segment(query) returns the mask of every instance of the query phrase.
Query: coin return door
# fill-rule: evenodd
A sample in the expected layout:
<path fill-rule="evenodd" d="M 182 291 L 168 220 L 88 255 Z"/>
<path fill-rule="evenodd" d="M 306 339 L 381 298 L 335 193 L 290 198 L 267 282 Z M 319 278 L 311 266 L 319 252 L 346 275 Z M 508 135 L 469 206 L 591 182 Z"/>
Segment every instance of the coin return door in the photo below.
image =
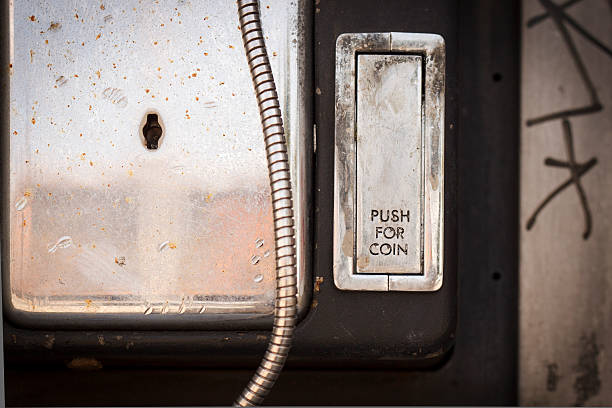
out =
<path fill-rule="evenodd" d="M 335 197 L 334 206 L 334 278 L 337 288 L 347 290 L 402 291 L 435 291 L 442 286 L 443 274 L 444 109 L 445 50 L 442 36 L 431 34 L 391 33 L 343 34 L 337 39 L 336 58 Z"/>

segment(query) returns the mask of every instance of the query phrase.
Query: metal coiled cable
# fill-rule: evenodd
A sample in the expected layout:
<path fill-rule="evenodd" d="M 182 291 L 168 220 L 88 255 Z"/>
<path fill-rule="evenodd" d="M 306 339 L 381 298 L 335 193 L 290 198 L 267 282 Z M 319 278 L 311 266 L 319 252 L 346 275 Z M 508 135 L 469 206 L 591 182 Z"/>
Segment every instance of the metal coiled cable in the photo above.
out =
<path fill-rule="evenodd" d="M 235 403 L 238 406 L 248 406 L 260 404 L 271 389 L 283 368 L 291 346 L 293 333 L 297 317 L 297 280 L 295 250 L 295 238 L 291 183 L 287 149 L 279 101 L 262 31 L 257 0 L 237 0 L 238 12 L 243 42 L 260 112 L 269 171 L 272 201 L 275 237 L 276 261 L 276 296 L 272 334 L 268 347 L 258 369 Z"/>

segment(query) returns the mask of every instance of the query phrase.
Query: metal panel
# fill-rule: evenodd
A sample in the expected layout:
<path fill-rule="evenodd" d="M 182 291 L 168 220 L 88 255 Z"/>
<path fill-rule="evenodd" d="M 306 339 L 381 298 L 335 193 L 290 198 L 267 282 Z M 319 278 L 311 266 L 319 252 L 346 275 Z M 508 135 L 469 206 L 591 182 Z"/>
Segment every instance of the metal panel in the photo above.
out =
<path fill-rule="evenodd" d="M 521 162 L 520 317 L 520 364 L 519 389 L 521 405 L 609 405 L 612 401 L 612 308 L 612 216 L 612 85 L 612 4 L 605 0 L 557 2 L 546 0 L 523 1 Z"/>
<path fill-rule="evenodd" d="M 368 34 L 341 34 L 336 41 L 336 136 L 334 222 L 334 279 L 337 287 L 344 290 L 411 291 L 436 291 L 442 286 L 443 244 L 444 229 L 443 225 L 444 111 L 444 93 L 445 53 L 443 37 L 433 34 L 397 33 L 372 33 Z M 415 262 L 410 262 L 402 268 L 396 264 L 378 265 L 372 270 L 368 270 L 369 259 L 360 234 L 364 217 L 371 216 L 371 209 L 359 207 L 363 200 L 359 188 L 373 188 L 360 180 L 358 167 L 375 169 L 371 163 L 359 162 L 359 158 L 366 160 L 383 160 L 403 154 L 406 158 L 415 153 L 416 146 L 420 146 L 421 168 L 412 174 L 420 188 L 416 196 L 413 191 L 407 188 L 401 190 L 405 200 L 423 203 L 416 218 L 420 236 L 418 270 L 414 270 Z M 412 138 L 415 148 L 398 149 L 390 146 L 385 150 L 379 145 L 372 154 L 358 148 L 363 125 L 366 138 L 370 131 L 368 125 L 376 128 L 376 124 L 388 123 L 393 120 L 383 115 L 389 112 L 373 109 L 374 115 L 364 115 L 362 120 L 375 123 L 361 123 L 358 112 L 364 109 L 356 108 L 361 94 L 355 87 L 357 55 L 366 53 L 371 54 L 397 53 L 406 55 L 421 56 L 425 72 L 422 81 L 423 97 L 416 100 L 420 107 L 419 119 L 421 132 L 414 128 L 406 137 Z M 395 186 L 403 180 L 396 175 L 384 174 L 379 184 Z M 379 205 L 384 205 L 383 209 L 392 209 L 393 197 L 388 197 L 389 190 L 379 192 L 386 195 L 377 198 Z M 366 79 L 359 77 L 358 90 Z M 383 64 L 379 64 L 380 75 L 384 75 Z M 378 97 L 383 97 L 382 89 L 377 89 Z M 406 109 L 415 111 L 415 105 L 411 104 Z M 357 274 L 374 270 L 376 274 Z M 376 144 L 372 143 L 365 148 L 370 149 Z M 366 178 L 366 183 L 374 180 Z M 390 134 L 398 130 L 392 129 Z"/>
<path fill-rule="evenodd" d="M 136 0 L 74 3 L 74 1 L 40 1 L 11 3 L 10 115 L 10 269 L 7 273 L 7 302 L 12 315 L 30 324 L 102 325 L 181 326 L 248 318 L 247 328 L 259 318 L 270 319 L 275 298 L 274 243 L 268 174 L 258 113 L 237 24 L 235 3 L 219 8 L 219 2 L 164 1 L 144 4 Z M 306 116 L 310 78 L 305 61 L 304 42 L 307 26 L 303 19 L 305 1 L 288 2 L 272 0 L 262 2 L 262 18 L 281 101 L 290 151 L 297 223 L 300 311 L 308 304 L 309 212 L 310 137 L 311 117 Z M 148 150 L 141 131 L 148 113 L 158 114 L 163 131 L 158 150 Z"/>
<path fill-rule="evenodd" d="M 342 367 L 348 374 L 337 372 L 326 375 L 319 371 L 311 372 L 296 382 L 288 372 L 280 377 L 277 391 L 270 396 L 272 404 L 285 404 L 290 401 L 350 404 L 360 400 L 375 404 L 421 404 L 444 401 L 508 401 L 508 385 L 498 380 L 501 376 L 509 378 L 507 366 L 499 360 L 513 360 L 511 349 L 505 346 L 513 338 L 505 333 L 507 319 L 499 302 L 511 298 L 510 291 L 503 287 L 512 280 L 509 274 L 500 281 L 493 281 L 484 266 L 477 264 L 503 248 L 505 252 L 494 258 L 504 266 L 508 246 L 500 244 L 509 237 L 495 232 L 482 238 L 489 243 L 485 252 L 470 230 L 457 238 L 456 215 L 470 214 L 463 224 L 477 228 L 501 222 L 499 207 L 487 207 L 487 222 L 479 222 L 467 208 L 476 205 L 487 206 L 490 189 L 506 194 L 514 190 L 497 177 L 483 189 L 466 187 L 486 183 L 490 172 L 465 172 L 465 166 L 456 167 L 455 155 L 458 139 L 471 141 L 461 147 L 471 153 L 464 156 L 470 165 L 485 168 L 492 153 L 484 147 L 495 141 L 511 141 L 513 118 L 507 98 L 501 97 L 484 112 L 468 116 L 472 124 L 500 123 L 501 132 L 467 132 L 460 139 L 457 132 L 466 123 L 457 116 L 459 89 L 458 73 L 474 71 L 458 70 L 460 45 L 456 2 L 445 0 L 390 1 L 373 20 L 370 2 L 343 1 L 321 2 L 319 12 L 312 7 L 316 26 L 314 44 L 316 77 L 315 116 L 317 127 L 317 165 L 315 172 L 316 229 L 314 259 L 316 278 L 310 312 L 299 324 L 288 368 Z M 447 40 L 447 97 L 445 141 L 445 200 L 444 285 L 439 291 L 426 293 L 341 291 L 334 286 L 332 268 L 334 121 L 334 74 L 335 41 L 339 32 L 351 32 L 359 28 L 370 31 L 385 29 L 440 32 Z M 136 382 L 152 392 L 129 393 L 128 388 L 97 381 L 102 392 L 92 394 L 87 387 L 73 387 L 72 393 L 64 393 L 56 384 L 80 378 L 85 374 L 77 370 L 65 377 L 51 375 L 43 386 L 43 377 L 29 371 L 31 392 L 24 394 L 17 382 L 18 374 L 10 372 L 10 401 L 70 401 L 82 405 L 103 394 L 107 402 L 131 395 L 132 402 L 161 401 L 169 405 L 185 402 L 222 403 L 241 386 L 241 378 L 227 371 L 222 381 L 208 381 L 200 375 L 219 375 L 219 367 L 255 367 L 267 340 L 266 331 L 92 331 L 24 330 L 10 325 L 4 328 L 9 364 L 62 364 L 83 353 L 96 358 L 105 368 L 97 373 L 112 371 L 118 365 L 199 367 L 199 373 L 173 368 L 177 382 L 161 371 L 150 371 L 181 392 L 165 392 L 163 387 L 145 385 L 152 377 L 141 377 Z M 462 271 L 463 306 L 462 323 L 467 329 L 455 338 L 457 241 L 464 249 L 462 259 L 473 264 Z M 495 51 L 510 59 L 517 42 L 508 40 L 508 48 L 481 47 L 483 37 L 464 36 L 474 52 Z M 358 367 L 378 370 L 374 383 L 351 369 Z M 465 83 L 464 92 L 468 94 L 479 88 L 488 96 L 491 90 L 472 80 Z M 512 167 L 493 160 L 489 169 L 509 174 Z M 455 213 L 458 201 L 454 190 L 463 187 L 463 210 Z M 477 98 L 466 98 L 464 108 L 471 111 L 479 106 Z M 334 392 L 334 381 L 353 390 L 349 394 Z M 513 157 L 507 144 L 494 152 L 502 157 Z M 445 360 L 443 370 L 405 370 L 441 364 Z M 463 169 L 464 183 L 455 183 L 457 169 Z M 479 3 L 468 10 L 488 10 L 488 3 Z M 512 18 L 511 13 L 505 12 L 503 18 L 493 20 L 500 23 Z M 471 302 L 475 296 L 486 302 L 487 307 Z M 481 75 L 482 82 L 489 84 L 491 75 Z M 125 371 L 125 379 L 139 374 Z M 455 351 L 442 357 L 456 342 Z M 337 18 L 349 9 L 352 14 Z M 217 371 L 201 369 L 215 366 Z M 323 392 L 312 393 L 313 386 Z M 510 198 L 502 203 L 515 203 Z"/>

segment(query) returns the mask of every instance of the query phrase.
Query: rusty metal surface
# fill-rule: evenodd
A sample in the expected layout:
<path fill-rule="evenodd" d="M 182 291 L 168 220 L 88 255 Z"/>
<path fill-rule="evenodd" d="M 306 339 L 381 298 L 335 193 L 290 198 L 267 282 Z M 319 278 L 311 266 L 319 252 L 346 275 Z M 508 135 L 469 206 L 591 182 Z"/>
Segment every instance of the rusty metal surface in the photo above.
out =
<path fill-rule="evenodd" d="M 220 7 L 217 1 L 164 1 L 144 4 L 136 0 L 75 3 L 41 1 L 11 3 L 10 90 L 10 269 L 7 273 L 8 299 L 13 312 L 53 316 L 78 313 L 83 325 L 89 322 L 87 315 L 123 315 L 126 322 L 148 322 L 155 316 L 191 315 L 195 321 L 222 320 L 239 313 L 250 318 L 270 316 L 275 302 L 274 241 L 268 173 L 256 102 L 236 20 L 236 4 Z M 305 306 L 308 230 L 309 118 L 305 116 L 307 72 L 304 68 L 304 2 L 262 1 L 262 16 L 289 139 L 297 223 L 301 308 Z M 163 133 L 157 150 L 148 149 L 141 130 L 149 113 L 158 114 Z"/>
<path fill-rule="evenodd" d="M 520 403 L 526 405 L 608 405 L 612 400 L 612 296 L 612 165 L 612 17 L 612 3 L 605 0 L 554 2 L 547 0 L 523 0 L 521 182 L 520 337 Z"/>

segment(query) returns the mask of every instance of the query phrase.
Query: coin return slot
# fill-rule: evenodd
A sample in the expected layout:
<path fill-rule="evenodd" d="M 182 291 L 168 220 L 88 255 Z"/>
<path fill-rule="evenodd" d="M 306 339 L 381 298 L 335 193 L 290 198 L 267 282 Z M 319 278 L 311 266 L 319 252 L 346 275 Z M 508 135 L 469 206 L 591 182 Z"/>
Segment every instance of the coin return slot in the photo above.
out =
<path fill-rule="evenodd" d="M 158 145 L 163 133 L 162 127 L 160 124 L 159 119 L 157 114 L 147 114 L 146 122 L 142 130 L 143 134 L 146 144 L 147 149 L 154 150 L 158 149 Z"/>

